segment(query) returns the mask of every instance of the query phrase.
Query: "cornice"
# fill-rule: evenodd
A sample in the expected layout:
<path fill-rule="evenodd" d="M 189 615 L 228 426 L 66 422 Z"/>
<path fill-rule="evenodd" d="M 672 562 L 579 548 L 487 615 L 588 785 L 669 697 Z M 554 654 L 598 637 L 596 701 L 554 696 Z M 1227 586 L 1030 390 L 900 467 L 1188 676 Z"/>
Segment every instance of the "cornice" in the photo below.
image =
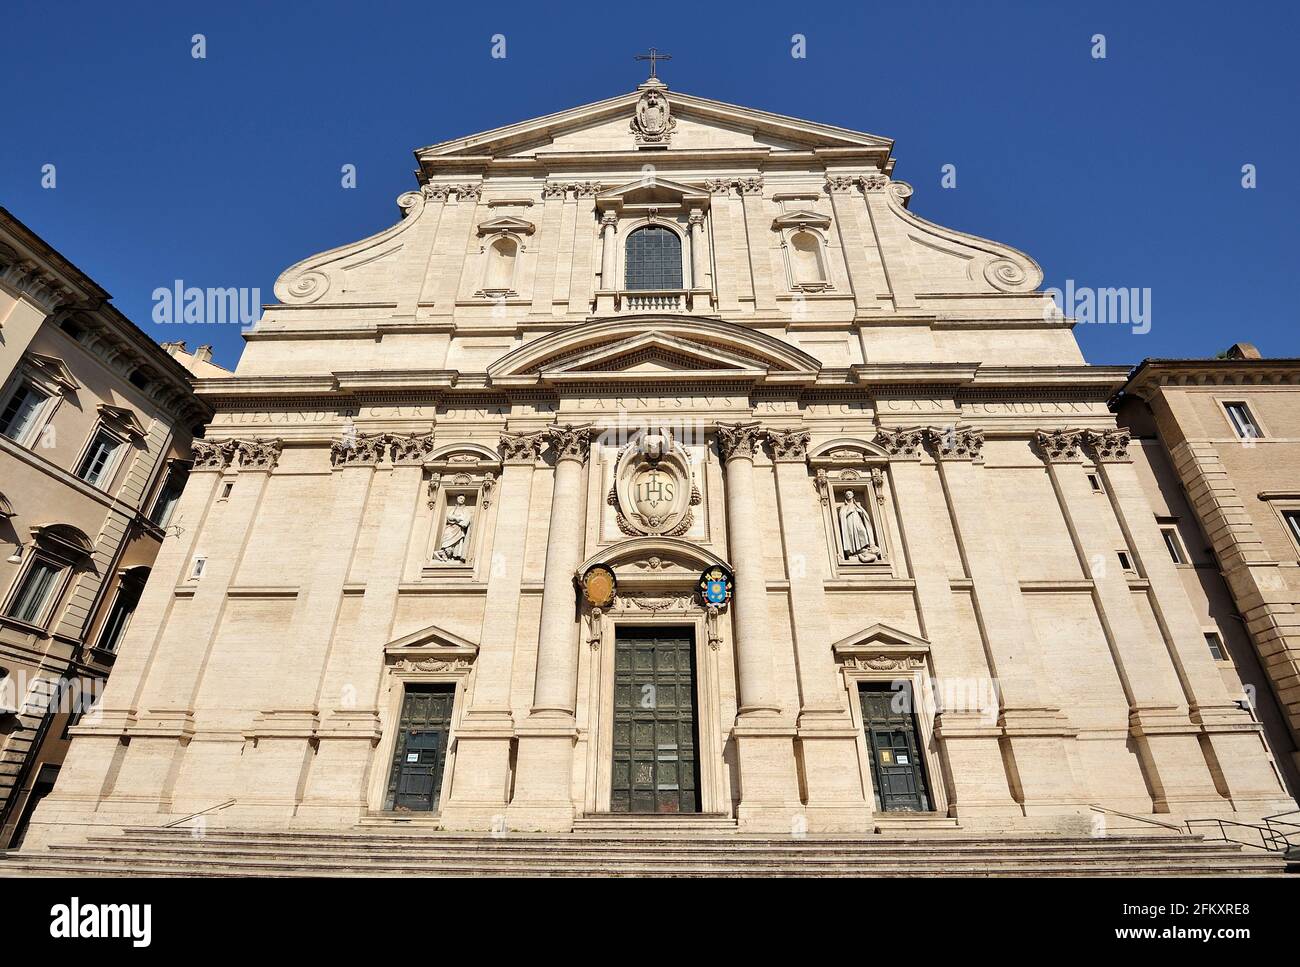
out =
<path fill-rule="evenodd" d="M 865 385 L 938 383 L 943 384 L 963 384 L 973 382 L 980 368 L 980 364 L 963 362 L 951 363 L 879 363 L 857 364 L 849 367 L 850 376 L 854 382 Z"/>
<path fill-rule="evenodd" d="M 1245 386 L 1252 387 L 1285 386 L 1300 384 L 1300 359 L 1280 358 L 1255 360 L 1223 359 L 1201 360 L 1146 359 L 1135 368 L 1122 385 L 1122 393 L 1144 398 L 1166 386 L 1181 387 Z"/>

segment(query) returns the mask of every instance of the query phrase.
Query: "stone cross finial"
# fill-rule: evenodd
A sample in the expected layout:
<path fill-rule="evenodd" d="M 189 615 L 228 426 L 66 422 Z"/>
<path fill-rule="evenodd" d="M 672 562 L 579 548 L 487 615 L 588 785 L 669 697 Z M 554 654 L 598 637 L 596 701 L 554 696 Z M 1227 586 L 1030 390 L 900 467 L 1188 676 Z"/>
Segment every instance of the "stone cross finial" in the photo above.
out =
<path fill-rule="evenodd" d="M 650 61 L 650 79 L 657 79 L 657 61 L 665 61 L 673 59 L 671 54 L 659 53 L 655 47 L 650 47 L 648 53 L 635 55 L 634 59 L 638 61 Z"/>

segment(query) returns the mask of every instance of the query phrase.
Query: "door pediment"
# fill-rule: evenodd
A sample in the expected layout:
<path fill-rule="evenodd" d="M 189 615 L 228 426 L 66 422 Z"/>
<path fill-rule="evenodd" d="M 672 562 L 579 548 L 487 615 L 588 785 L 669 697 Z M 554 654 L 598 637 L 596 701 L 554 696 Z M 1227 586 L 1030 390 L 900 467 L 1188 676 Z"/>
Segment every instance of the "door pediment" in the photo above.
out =
<path fill-rule="evenodd" d="M 837 641 L 831 646 L 838 660 L 858 658 L 870 661 L 880 659 L 882 667 L 894 667 L 894 663 L 901 659 L 923 659 L 930 651 L 930 643 L 925 639 L 881 623 L 876 623 L 858 632 Z"/>
<path fill-rule="evenodd" d="M 444 663 L 448 666 L 465 666 L 474 661 L 478 650 L 478 644 L 433 625 L 431 625 L 387 643 L 384 647 L 385 659 L 389 662 L 410 662 L 429 669 L 438 663 Z"/>

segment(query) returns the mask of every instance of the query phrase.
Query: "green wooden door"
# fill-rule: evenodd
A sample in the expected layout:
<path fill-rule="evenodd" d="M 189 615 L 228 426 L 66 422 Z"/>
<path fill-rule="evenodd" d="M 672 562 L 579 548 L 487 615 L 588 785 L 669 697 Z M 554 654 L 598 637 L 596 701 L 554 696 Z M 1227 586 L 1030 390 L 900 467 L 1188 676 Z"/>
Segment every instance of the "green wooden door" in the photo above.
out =
<path fill-rule="evenodd" d="M 921 751 L 921 744 L 916 721 L 914 699 L 910 683 L 900 682 L 901 688 L 894 688 L 894 682 L 863 683 L 859 690 L 864 727 L 868 743 L 877 810 L 886 812 L 899 811 L 927 811 L 931 809 Z"/>
<path fill-rule="evenodd" d="M 694 647 L 690 631 L 677 629 L 623 629 L 616 636 L 611 811 L 627 813 L 694 813 L 699 811 Z"/>
<path fill-rule="evenodd" d="M 399 729 L 386 798 L 385 809 L 400 811 L 434 811 L 438 806 L 448 744 L 455 685 L 415 685 L 407 688 L 403 700 Z"/>

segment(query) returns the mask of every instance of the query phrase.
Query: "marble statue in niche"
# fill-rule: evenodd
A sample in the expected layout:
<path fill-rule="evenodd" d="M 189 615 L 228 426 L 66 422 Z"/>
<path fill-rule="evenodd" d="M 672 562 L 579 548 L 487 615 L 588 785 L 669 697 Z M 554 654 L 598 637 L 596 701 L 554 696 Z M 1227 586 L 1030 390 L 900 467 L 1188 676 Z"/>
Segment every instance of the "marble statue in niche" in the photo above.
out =
<path fill-rule="evenodd" d="M 842 550 L 845 560 L 861 563 L 871 563 L 880 559 L 880 550 L 869 515 L 865 507 L 858 502 L 854 491 L 846 491 L 838 512 L 838 520 Z"/>
<path fill-rule="evenodd" d="M 448 506 L 439 546 L 433 557 L 436 561 L 448 563 L 466 563 L 468 554 L 468 539 L 472 521 L 472 510 L 466 503 L 465 494 L 456 495 L 455 503 Z"/>

